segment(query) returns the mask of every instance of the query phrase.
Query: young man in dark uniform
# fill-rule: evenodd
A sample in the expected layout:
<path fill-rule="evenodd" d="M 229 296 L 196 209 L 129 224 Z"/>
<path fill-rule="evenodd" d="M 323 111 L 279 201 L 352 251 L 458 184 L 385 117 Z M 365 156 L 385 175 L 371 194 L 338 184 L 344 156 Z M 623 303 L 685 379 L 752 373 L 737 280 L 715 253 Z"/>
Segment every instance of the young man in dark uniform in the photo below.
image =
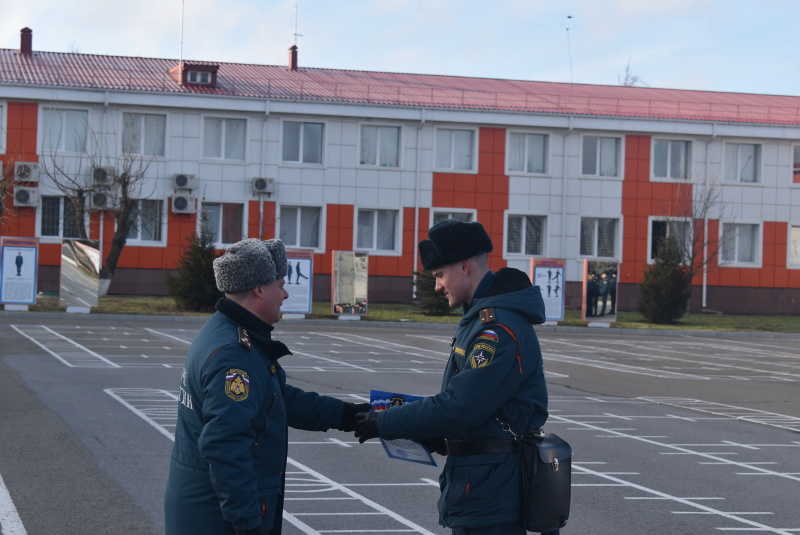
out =
<path fill-rule="evenodd" d="M 331 428 L 352 432 L 356 413 L 369 409 L 369 404 L 355 404 L 301 390 L 286 384 L 286 376 L 277 359 L 290 353 L 285 344 L 271 338 L 272 325 L 280 319 L 280 305 L 289 296 L 284 287 L 287 265 L 284 244 L 279 240 L 246 239 L 233 245 L 213 264 L 217 287 L 226 294 L 216 305 L 216 312 L 197 334 L 188 352 L 181 380 L 178 418 L 165 498 L 166 535 L 278 535 L 281 527 L 289 426 L 307 430 L 325 431 Z"/>
<path fill-rule="evenodd" d="M 379 436 L 386 439 L 403 438 L 417 440 L 448 458 L 440 478 L 441 494 L 438 505 L 441 525 L 452 528 L 454 535 L 520 535 L 525 533 L 520 516 L 519 473 L 514 434 L 522 435 L 541 428 L 547 419 L 547 392 L 539 343 L 532 325 L 546 320 L 544 305 L 539 288 L 532 286 L 526 274 L 516 269 L 504 268 L 495 273 L 488 268 L 488 253 L 493 250 L 492 241 L 479 222 L 466 223 L 450 219 L 434 225 L 429 231 L 429 238 L 419 243 L 422 266 L 435 276 L 437 291 L 443 292 L 451 306 L 463 305 L 464 316 L 457 328 L 439 394 L 384 411 L 365 414 L 356 424 L 355 434 L 361 442 Z"/>

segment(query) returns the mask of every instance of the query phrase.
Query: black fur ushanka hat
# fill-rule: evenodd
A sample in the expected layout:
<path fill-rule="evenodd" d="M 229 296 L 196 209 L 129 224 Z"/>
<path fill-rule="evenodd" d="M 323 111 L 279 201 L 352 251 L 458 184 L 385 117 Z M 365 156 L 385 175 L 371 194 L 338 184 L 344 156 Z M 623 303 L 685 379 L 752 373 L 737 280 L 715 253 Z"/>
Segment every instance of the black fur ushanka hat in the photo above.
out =
<path fill-rule="evenodd" d="M 491 252 L 494 248 L 491 240 L 481 223 L 477 222 L 468 223 L 453 219 L 448 219 L 435 224 L 428 232 L 428 239 L 421 241 L 418 246 L 421 261 L 424 269 L 428 271 L 473 257 L 479 254 Z"/>

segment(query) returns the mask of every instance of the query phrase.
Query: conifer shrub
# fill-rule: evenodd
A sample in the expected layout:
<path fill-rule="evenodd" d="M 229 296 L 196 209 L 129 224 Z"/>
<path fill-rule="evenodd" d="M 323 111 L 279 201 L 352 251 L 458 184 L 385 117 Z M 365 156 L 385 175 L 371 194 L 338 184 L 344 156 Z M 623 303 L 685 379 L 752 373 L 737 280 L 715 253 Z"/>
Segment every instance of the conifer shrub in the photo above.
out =
<path fill-rule="evenodd" d="M 428 271 L 413 272 L 417 279 L 412 279 L 412 284 L 415 284 L 416 294 L 416 304 L 423 312 L 423 314 L 430 316 L 445 316 L 450 314 L 452 310 L 443 294 L 435 291 L 435 277 Z"/>
<path fill-rule="evenodd" d="M 662 243 L 657 253 L 653 263 L 645 268 L 644 279 L 639 289 L 639 298 L 638 309 L 649 322 L 659 324 L 673 324 L 685 314 L 688 308 L 691 292 L 691 282 L 692 276 L 690 271 L 683 261 L 679 245 L 675 237 L 667 237 Z"/>
<path fill-rule="evenodd" d="M 214 305 L 224 294 L 217 289 L 213 268 L 213 261 L 217 256 L 213 242 L 213 234 L 207 230 L 207 225 L 201 224 L 199 234 L 195 233 L 188 239 L 180 257 L 176 275 L 166 273 L 166 283 L 168 292 L 175 300 L 178 307 L 184 310 L 203 312 L 214 310 Z"/>

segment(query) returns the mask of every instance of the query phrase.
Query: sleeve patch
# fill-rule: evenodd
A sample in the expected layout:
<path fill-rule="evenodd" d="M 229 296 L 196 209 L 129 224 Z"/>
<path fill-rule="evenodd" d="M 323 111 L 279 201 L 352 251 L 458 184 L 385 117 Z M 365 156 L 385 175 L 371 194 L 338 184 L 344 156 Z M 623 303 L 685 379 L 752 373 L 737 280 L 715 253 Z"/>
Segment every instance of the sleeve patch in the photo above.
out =
<path fill-rule="evenodd" d="M 495 345 L 488 343 L 479 341 L 474 344 L 469 357 L 470 367 L 473 368 L 479 368 L 487 365 L 490 363 L 494 356 L 496 349 Z"/>
<path fill-rule="evenodd" d="M 246 400 L 249 394 L 249 390 L 250 382 L 248 373 L 246 371 L 239 369 L 232 369 L 226 374 L 225 385 L 225 394 L 230 398 L 237 402 Z"/>

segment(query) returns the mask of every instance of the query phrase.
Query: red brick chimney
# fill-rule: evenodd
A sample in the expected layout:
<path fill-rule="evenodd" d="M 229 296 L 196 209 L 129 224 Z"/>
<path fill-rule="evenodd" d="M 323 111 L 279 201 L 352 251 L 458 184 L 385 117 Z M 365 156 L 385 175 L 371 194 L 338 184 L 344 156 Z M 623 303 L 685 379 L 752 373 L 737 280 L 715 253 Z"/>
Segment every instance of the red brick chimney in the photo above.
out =
<path fill-rule="evenodd" d="M 20 54 L 29 56 L 32 55 L 32 29 L 26 27 L 21 30 Z"/>
<path fill-rule="evenodd" d="M 289 71 L 298 71 L 298 46 L 294 45 L 289 48 Z"/>

